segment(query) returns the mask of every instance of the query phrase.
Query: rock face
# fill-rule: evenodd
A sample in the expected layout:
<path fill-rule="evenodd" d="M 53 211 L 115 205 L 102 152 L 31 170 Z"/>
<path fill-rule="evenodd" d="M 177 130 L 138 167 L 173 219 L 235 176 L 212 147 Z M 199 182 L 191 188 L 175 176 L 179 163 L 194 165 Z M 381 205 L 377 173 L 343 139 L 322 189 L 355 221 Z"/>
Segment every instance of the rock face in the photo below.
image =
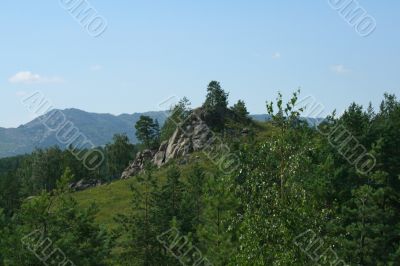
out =
<path fill-rule="evenodd" d="M 82 179 L 78 181 L 79 182 L 69 184 L 69 188 L 75 191 L 79 191 L 84 190 L 89 188 L 98 186 L 102 185 L 101 181 L 97 180 L 88 180 Z"/>
<path fill-rule="evenodd" d="M 136 175 L 144 169 L 146 160 L 147 161 L 152 160 L 153 156 L 154 156 L 155 152 L 147 149 L 141 152 L 138 152 L 134 161 L 130 163 L 130 164 L 124 171 L 121 176 L 121 179 L 126 179 L 132 176 Z"/>
<path fill-rule="evenodd" d="M 151 150 L 146 150 L 137 154 L 136 158 L 123 173 L 121 177 L 123 180 L 139 173 L 143 170 L 145 161 L 149 160 L 158 167 L 160 167 L 169 161 L 176 158 L 185 157 L 195 151 L 200 151 L 205 147 L 212 136 L 212 133 L 204 121 L 202 121 L 197 115 L 193 115 L 179 126 L 177 128 L 169 140 L 162 142 L 158 150 L 150 151 Z"/>

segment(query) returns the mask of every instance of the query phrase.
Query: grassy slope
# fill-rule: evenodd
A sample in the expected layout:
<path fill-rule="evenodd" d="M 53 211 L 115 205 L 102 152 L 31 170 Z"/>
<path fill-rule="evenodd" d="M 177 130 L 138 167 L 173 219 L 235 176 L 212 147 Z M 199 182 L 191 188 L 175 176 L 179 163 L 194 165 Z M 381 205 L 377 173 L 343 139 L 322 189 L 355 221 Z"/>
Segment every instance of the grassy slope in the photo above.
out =
<path fill-rule="evenodd" d="M 73 194 L 82 207 L 88 207 L 90 204 L 95 203 L 99 209 L 97 220 L 100 224 L 104 225 L 109 228 L 114 228 L 114 217 L 120 213 L 127 213 L 130 209 L 130 204 L 132 197 L 130 186 L 134 181 L 135 177 L 125 180 L 120 180 L 104 185 L 79 192 Z M 188 173 L 196 161 L 209 173 L 213 173 L 217 170 L 213 163 L 208 160 L 204 154 L 201 153 L 191 154 L 191 158 L 188 164 L 182 165 L 180 167 L 183 180 L 186 180 Z M 155 170 L 154 175 L 161 182 L 165 181 L 166 172 L 169 166 L 167 165 Z"/>
<path fill-rule="evenodd" d="M 119 213 L 127 213 L 130 209 L 130 204 L 132 196 L 130 189 L 130 185 L 134 182 L 134 177 L 127 180 L 121 180 L 115 181 L 109 184 L 75 193 L 75 197 L 83 207 L 88 207 L 91 203 L 95 203 L 99 208 L 97 219 L 99 223 L 109 228 L 114 227 L 114 217 Z M 204 153 L 199 152 L 191 155 L 189 163 L 180 166 L 182 177 L 185 181 L 188 173 L 193 166 L 195 162 L 199 163 L 207 173 L 216 173 L 217 167 L 214 163 L 210 161 Z M 275 131 L 273 127 L 269 124 L 264 122 L 255 122 L 254 127 L 257 141 L 261 141 L 271 136 Z M 162 182 L 164 181 L 168 165 L 167 165 L 155 170 L 154 175 Z M 179 160 L 177 162 L 179 165 Z"/>

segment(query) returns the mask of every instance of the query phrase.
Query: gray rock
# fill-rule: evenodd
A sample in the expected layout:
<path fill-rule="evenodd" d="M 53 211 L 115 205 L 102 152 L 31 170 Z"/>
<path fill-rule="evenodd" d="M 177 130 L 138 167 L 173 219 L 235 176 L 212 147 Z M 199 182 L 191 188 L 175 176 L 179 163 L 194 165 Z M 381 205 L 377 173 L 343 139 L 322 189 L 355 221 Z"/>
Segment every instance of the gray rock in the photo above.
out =
<path fill-rule="evenodd" d="M 161 167 L 165 162 L 165 156 L 166 152 L 164 151 L 160 151 L 156 153 L 153 159 L 153 163 L 158 167 Z"/>
<path fill-rule="evenodd" d="M 78 181 L 79 182 L 69 184 L 69 188 L 75 191 L 81 191 L 89 188 L 96 187 L 102 185 L 101 181 L 99 180 L 90 180 L 82 179 Z"/>
<path fill-rule="evenodd" d="M 127 179 L 140 173 L 144 168 L 147 161 L 151 161 L 155 155 L 155 151 L 149 150 L 145 150 L 141 152 L 138 152 L 135 159 L 124 171 L 121 176 L 121 179 Z"/>
<path fill-rule="evenodd" d="M 150 150 L 145 150 L 137 154 L 136 158 L 125 170 L 121 176 L 122 180 L 136 175 L 144 169 L 146 160 L 151 162 L 158 167 L 160 167 L 171 160 L 184 157 L 180 162 L 186 163 L 188 160 L 187 156 L 194 151 L 200 151 L 208 147 L 210 143 L 208 143 L 214 135 L 203 120 L 199 119 L 199 116 L 194 115 L 185 120 L 183 124 L 177 128 L 168 141 L 162 142 L 157 150 L 152 151 Z"/>

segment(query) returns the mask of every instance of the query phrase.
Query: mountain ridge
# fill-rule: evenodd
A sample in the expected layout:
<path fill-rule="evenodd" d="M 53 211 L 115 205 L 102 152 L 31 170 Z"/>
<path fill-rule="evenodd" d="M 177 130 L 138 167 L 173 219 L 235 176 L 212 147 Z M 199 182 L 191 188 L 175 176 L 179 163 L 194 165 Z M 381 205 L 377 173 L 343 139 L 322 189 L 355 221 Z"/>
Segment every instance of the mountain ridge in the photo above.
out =
<path fill-rule="evenodd" d="M 134 125 L 139 119 L 141 115 L 146 115 L 158 120 L 159 124 L 163 125 L 167 117 L 167 113 L 163 111 L 136 112 L 131 114 L 125 113 L 117 115 L 106 113 L 101 113 L 89 112 L 75 108 L 69 108 L 65 109 L 55 109 L 51 111 L 60 111 L 66 116 L 66 121 L 70 121 L 84 135 L 96 146 L 102 146 L 112 141 L 112 137 L 116 134 L 126 134 L 130 140 L 134 144 L 138 142 L 136 138 Z M 65 148 L 57 140 L 55 136 L 55 132 L 50 132 L 46 127 L 41 120 L 48 114 L 45 114 L 15 128 L 8 128 L 0 127 L 0 158 L 15 156 L 30 153 L 36 148 L 45 148 L 56 145 Z M 268 115 L 264 114 L 255 114 L 249 116 L 257 121 L 265 121 L 269 119 Z M 311 124 L 315 123 L 318 120 L 312 120 Z"/>
<path fill-rule="evenodd" d="M 60 111 L 66 116 L 66 121 L 70 122 L 96 146 L 102 146 L 110 142 L 114 134 L 127 134 L 132 143 L 137 143 L 134 125 L 139 119 L 141 115 L 146 115 L 158 120 L 161 125 L 165 122 L 166 116 L 165 111 L 152 111 L 140 113 L 138 112 L 131 114 L 123 113 L 125 114 L 115 115 L 107 113 L 97 113 L 89 112 L 74 108 L 68 108 L 63 110 L 57 109 L 51 111 Z M 56 145 L 65 148 L 56 140 L 55 132 L 51 132 L 42 121 L 49 113 L 47 113 L 15 128 L 6 128 L 0 127 L 0 158 L 14 156 L 32 152 L 36 148 L 45 148 Z"/>

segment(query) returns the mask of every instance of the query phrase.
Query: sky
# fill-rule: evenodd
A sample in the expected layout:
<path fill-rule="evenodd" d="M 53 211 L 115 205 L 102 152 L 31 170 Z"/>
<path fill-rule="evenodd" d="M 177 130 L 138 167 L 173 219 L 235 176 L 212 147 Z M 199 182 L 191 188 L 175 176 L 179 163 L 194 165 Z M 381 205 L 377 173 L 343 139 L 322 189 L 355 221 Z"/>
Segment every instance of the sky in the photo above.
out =
<path fill-rule="evenodd" d="M 243 99 L 251 113 L 266 113 L 265 101 L 275 99 L 278 91 L 287 96 L 300 87 L 302 97 L 312 96 L 329 112 L 336 109 L 340 114 L 352 101 L 366 106 L 370 101 L 377 107 L 386 91 L 400 96 L 400 15 L 400 1 L 387 1 L 365 0 L 352 3 L 365 10 L 364 16 L 376 22 L 376 29 L 367 36 L 360 36 L 362 25 L 351 26 L 332 2 L 356 0 L 291 1 L 287 0 L 276 1 L 256 0 L 251 1 L 223 0 L 182 1 L 174 0 L 111 1 L 101 0 L 5 0 L 1 2 L 0 21 L 0 127 L 16 127 L 33 119 L 35 115 L 21 103 L 22 99 L 39 90 L 57 108 L 77 108 L 91 112 L 119 114 L 158 110 L 160 102 L 172 96 L 190 98 L 193 107 L 199 106 L 204 101 L 207 85 L 211 80 L 220 81 L 223 88 L 230 93 L 230 104 Z M 75 15 L 66 5 L 75 1 L 86 1 L 81 5 L 93 8 L 99 26 L 108 25 L 97 32 L 100 36 L 94 36 L 95 30 L 88 30 L 87 20 L 80 24 Z"/>

